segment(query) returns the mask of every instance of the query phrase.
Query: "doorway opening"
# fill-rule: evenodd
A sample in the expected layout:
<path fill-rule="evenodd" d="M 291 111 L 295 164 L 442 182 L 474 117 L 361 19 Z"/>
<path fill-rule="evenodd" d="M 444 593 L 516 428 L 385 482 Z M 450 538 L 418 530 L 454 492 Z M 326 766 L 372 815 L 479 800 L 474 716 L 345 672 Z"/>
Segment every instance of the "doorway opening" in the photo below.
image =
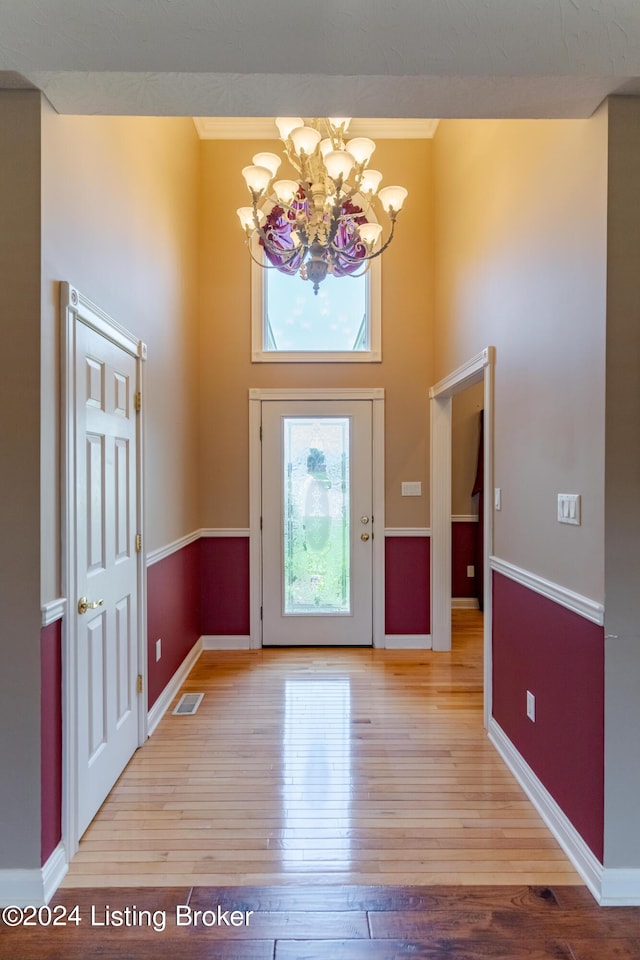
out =
<path fill-rule="evenodd" d="M 431 546 L 432 550 L 431 579 L 432 641 L 434 650 L 451 650 L 452 540 L 451 530 L 452 482 L 452 398 L 474 384 L 483 383 L 484 393 L 482 485 L 485 499 L 489 499 L 483 512 L 482 548 L 484 628 L 484 723 L 487 728 L 491 714 L 491 577 L 489 563 L 493 545 L 493 512 L 490 499 L 493 488 L 493 424 L 495 347 L 489 346 L 430 388 L 431 458 Z"/>

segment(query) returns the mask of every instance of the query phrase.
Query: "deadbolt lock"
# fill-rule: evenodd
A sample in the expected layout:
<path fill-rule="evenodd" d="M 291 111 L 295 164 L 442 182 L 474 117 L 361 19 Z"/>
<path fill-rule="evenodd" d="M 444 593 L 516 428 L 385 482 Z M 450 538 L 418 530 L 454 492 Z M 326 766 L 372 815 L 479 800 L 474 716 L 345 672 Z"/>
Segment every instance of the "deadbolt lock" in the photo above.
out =
<path fill-rule="evenodd" d="M 361 523 L 363 524 L 367 524 L 369 521 L 369 517 L 367 516 L 362 516 L 361 519 Z"/>

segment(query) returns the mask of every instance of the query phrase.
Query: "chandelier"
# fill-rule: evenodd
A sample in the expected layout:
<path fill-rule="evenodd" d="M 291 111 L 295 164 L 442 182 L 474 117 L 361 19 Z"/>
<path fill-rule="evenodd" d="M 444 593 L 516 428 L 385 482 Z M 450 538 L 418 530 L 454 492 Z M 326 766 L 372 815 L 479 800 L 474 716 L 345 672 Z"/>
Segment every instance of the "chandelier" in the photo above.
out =
<path fill-rule="evenodd" d="M 263 152 L 254 155 L 252 164 L 241 170 L 251 195 L 251 206 L 240 207 L 237 211 L 252 258 L 261 266 L 300 276 L 312 282 L 315 294 L 328 272 L 335 276 L 360 275 L 367 270 L 372 260 L 384 252 L 393 239 L 396 219 L 407 195 L 407 190 L 400 186 L 388 186 L 378 190 L 383 174 L 367 166 L 376 146 L 373 140 L 363 137 L 344 140 L 352 118 L 327 118 L 306 124 L 302 118 L 275 118 L 287 159 L 297 174 L 297 179 L 274 180 L 282 161 L 275 153 Z M 386 241 L 380 243 L 382 228 L 372 211 L 375 196 L 390 220 L 390 230 Z M 263 257 L 255 257 L 252 247 L 256 240 L 263 249 Z"/>

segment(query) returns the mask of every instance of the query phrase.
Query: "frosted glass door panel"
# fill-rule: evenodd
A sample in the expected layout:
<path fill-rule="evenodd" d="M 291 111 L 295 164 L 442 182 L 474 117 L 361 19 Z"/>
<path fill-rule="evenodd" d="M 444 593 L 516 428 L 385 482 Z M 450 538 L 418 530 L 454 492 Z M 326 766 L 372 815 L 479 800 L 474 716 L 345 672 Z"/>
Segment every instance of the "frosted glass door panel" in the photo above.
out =
<path fill-rule="evenodd" d="M 262 641 L 265 646 L 288 645 L 372 645 L 372 551 L 374 520 L 372 513 L 372 403 L 367 400 L 296 400 L 262 402 Z"/>
<path fill-rule="evenodd" d="M 284 439 L 283 535 L 284 597 L 284 615 L 351 614 L 350 568 L 350 421 L 348 417 L 332 418 L 297 418 L 287 417 L 283 419 Z"/>

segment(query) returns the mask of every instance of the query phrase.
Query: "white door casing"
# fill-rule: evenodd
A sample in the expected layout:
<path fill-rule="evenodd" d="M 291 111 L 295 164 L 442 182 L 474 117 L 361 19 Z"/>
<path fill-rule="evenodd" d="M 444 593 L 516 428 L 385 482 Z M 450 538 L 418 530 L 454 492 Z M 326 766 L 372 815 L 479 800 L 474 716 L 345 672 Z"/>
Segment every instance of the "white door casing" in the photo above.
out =
<path fill-rule="evenodd" d="M 362 512 L 356 517 L 358 545 L 371 547 L 372 589 L 372 631 L 373 646 L 384 646 L 384 519 L 384 390 L 380 388 L 341 388 L 277 389 L 253 389 L 249 391 L 250 465 L 250 551 L 251 647 L 260 647 L 263 642 L 261 611 L 263 607 L 263 561 L 261 519 L 263 511 L 262 498 L 262 471 L 263 445 L 260 439 L 263 409 L 266 404 L 279 401 L 293 402 L 306 401 L 350 403 L 356 401 L 369 401 L 372 415 L 372 507 L 371 511 L 378 534 L 371 536 L 368 542 L 359 540 L 361 532 L 365 532 L 365 526 L 360 530 Z M 279 584 L 275 593 L 281 598 L 281 588 Z"/>
<path fill-rule="evenodd" d="M 431 631 L 434 650 L 451 650 L 451 469 L 452 397 L 478 381 L 484 383 L 484 483 L 485 499 L 483 541 L 484 567 L 484 624 L 484 725 L 488 727 L 492 709 L 492 605 L 490 557 L 493 551 L 493 492 L 494 372 L 496 352 L 495 347 L 489 346 L 430 388 L 430 439 L 431 447 L 430 470 L 431 512 Z"/>
<path fill-rule="evenodd" d="M 142 429 L 136 401 L 141 385 L 142 359 L 146 354 L 145 347 L 68 284 L 61 285 L 65 335 L 63 339 L 64 390 L 63 565 L 68 608 L 64 637 L 63 836 L 68 858 L 72 856 L 83 833 L 137 746 L 145 739 L 146 695 L 138 689 L 138 676 L 144 676 L 145 596 L 141 543 L 136 540 L 142 529 Z M 82 597 L 89 604 L 84 613 L 78 605 Z"/>
<path fill-rule="evenodd" d="M 372 507 L 372 420 L 371 401 L 297 401 L 264 402 L 262 406 L 262 503 L 263 645 L 372 645 L 372 585 L 375 518 Z M 285 528 L 299 524 L 297 556 L 301 565 L 311 564 L 318 572 L 309 577 L 285 576 L 287 544 L 296 538 L 292 533 L 285 537 Z M 287 444 L 299 442 L 300 460 L 296 486 L 287 475 Z M 321 473 L 309 473 L 309 444 L 319 443 L 323 450 L 312 449 L 312 457 L 322 458 Z M 325 541 L 336 538 L 331 553 L 337 575 L 331 584 Z M 330 606 L 313 609 L 325 582 L 331 595 Z M 295 599 L 298 586 L 304 583 L 308 597 Z"/>

